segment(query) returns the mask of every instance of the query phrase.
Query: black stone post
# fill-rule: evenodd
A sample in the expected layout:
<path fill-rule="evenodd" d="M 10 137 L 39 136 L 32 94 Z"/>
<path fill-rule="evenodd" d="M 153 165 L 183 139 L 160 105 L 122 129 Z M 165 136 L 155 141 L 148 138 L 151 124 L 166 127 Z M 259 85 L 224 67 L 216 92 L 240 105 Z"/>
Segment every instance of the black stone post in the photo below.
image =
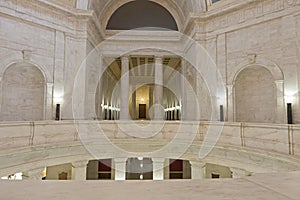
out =
<path fill-rule="evenodd" d="M 56 104 L 56 111 L 55 120 L 60 120 L 60 104 Z"/>
<path fill-rule="evenodd" d="M 287 103 L 287 120 L 288 124 L 293 124 L 293 120 L 292 107 L 292 103 Z"/>

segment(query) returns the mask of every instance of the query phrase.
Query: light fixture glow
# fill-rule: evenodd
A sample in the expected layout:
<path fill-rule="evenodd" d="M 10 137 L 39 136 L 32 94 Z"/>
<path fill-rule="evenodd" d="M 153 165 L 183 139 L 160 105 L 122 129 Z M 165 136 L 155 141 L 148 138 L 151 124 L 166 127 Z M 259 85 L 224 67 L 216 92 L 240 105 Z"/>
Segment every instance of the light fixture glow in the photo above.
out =
<path fill-rule="evenodd" d="M 144 160 L 143 159 L 143 157 L 138 157 L 137 159 L 140 161 Z"/>
<path fill-rule="evenodd" d="M 53 99 L 53 103 L 56 104 L 62 104 L 63 102 L 63 98 L 61 97 L 54 97 Z"/>
<path fill-rule="evenodd" d="M 62 104 L 64 99 L 63 96 L 64 98 L 64 92 L 62 91 L 54 91 L 53 96 L 53 103 L 54 105 L 58 104 Z"/>
<path fill-rule="evenodd" d="M 285 98 L 285 102 L 288 103 L 293 103 L 295 97 L 292 95 L 286 95 Z"/>

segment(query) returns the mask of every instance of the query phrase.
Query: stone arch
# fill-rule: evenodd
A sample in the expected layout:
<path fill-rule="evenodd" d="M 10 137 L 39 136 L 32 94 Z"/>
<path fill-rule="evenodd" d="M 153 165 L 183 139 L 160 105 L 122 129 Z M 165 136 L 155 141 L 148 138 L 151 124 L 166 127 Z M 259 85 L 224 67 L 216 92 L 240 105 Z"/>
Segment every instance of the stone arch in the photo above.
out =
<path fill-rule="evenodd" d="M 243 60 L 237 67 L 237 69 L 233 76 L 228 77 L 229 79 L 229 83 L 233 83 L 231 84 L 234 85 L 236 79 L 239 73 L 245 69 L 246 68 L 252 65 L 259 65 L 266 68 L 268 70 L 269 70 L 275 80 L 284 80 L 284 76 L 282 71 L 278 65 L 270 60 L 267 59 L 260 56 L 258 56 L 255 54 L 250 54 L 247 59 Z"/>
<path fill-rule="evenodd" d="M 274 93 L 275 103 L 274 107 L 275 111 L 275 118 L 273 122 L 280 123 L 285 123 L 286 119 L 285 118 L 284 92 L 284 75 L 281 69 L 277 64 L 270 60 L 255 54 L 248 54 L 247 58 L 246 58 L 239 64 L 234 72 L 228 75 L 228 80 L 227 91 L 228 89 L 227 98 L 228 106 L 227 111 L 228 121 L 236 121 L 236 114 L 235 83 L 238 76 L 243 70 L 249 67 L 254 66 L 259 66 L 264 68 L 269 71 L 273 78 L 274 86 L 275 84 Z"/>
<path fill-rule="evenodd" d="M 172 1 L 167 1 L 149 0 L 160 5 L 166 9 L 172 15 L 175 20 L 177 24 L 179 32 L 180 31 L 182 31 L 184 22 L 184 15 L 181 9 Z M 107 27 L 108 23 L 109 20 L 114 12 L 119 8 L 127 3 L 134 1 L 135 0 L 122 0 L 117 2 L 113 0 L 107 4 L 105 9 L 102 10 L 105 10 L 102 15 L 98 17 L 101 19 L 103 19 L 101 24 L 104 29 Z"/>
<path fill-rule="evenodd" d="M 15 63 L 8 65 L 3 72 L 2 76 L 1 87 L 2 91 L 1 100 L 1 112 L 0 119 L 6 121 L 20 121 L 39 120 L 43 120 L 45 117 L 45 90 L 46 80 L 45 75 L 41 69 L 35 65 L 29 62 L 15 62 Z"/>
<path fill-rule="evenodd" d="M 27 63 L 28 65 L 32 65 L 39 69 L 43 75 L 44 78 L 46 83 L 52 83 L 52 80 L 53 78 L 51 74 L 47 69 L 47 68 L 39 63 L 32 61 L 20 59 L 9 58 L 11 59 L 8 59 L 4 62 L 0 63 L 0 80 L 3 76 L 3 75 L 7 69 L 8 68 L 13 65 L 19 63 Z"/>
<path fill-rule="evenodd" d="M 174 18 L 168 10 L 159 4 L 152 1 L 148 1 L 142 0 L 144 1 L 132 1 L 124 4 L 115 11 L 111 16 L 108 22 L 106 29 L 113 30 L 127 30 L 140 28 L 147 29 L 163 29 L 161 30 L 168 29 L 178 31 L 178 26 Z"/>

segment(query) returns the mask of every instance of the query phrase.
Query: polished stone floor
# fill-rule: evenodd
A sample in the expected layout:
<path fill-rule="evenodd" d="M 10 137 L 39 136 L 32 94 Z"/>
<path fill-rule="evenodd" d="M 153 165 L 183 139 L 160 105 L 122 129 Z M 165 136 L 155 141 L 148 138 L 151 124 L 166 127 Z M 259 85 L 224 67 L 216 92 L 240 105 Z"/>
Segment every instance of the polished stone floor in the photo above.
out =
<path fill-rule="evenodd" d="M 156 181 L 65 181 L 0 181 L 0 200 L 39 200 L 43 199 L 68 200 L 82 200 L 97 199 L 114 200 L 118 199 L 143 200 L 172 200 L 176 199 L 185 200 L 198 200 L 202 199 L 217 200 L 300 200 L 300 172 L 294 172 L 290 173 L 262 174 L 253 175 L 255 176 L 238 179 L 200 180 Z"/>

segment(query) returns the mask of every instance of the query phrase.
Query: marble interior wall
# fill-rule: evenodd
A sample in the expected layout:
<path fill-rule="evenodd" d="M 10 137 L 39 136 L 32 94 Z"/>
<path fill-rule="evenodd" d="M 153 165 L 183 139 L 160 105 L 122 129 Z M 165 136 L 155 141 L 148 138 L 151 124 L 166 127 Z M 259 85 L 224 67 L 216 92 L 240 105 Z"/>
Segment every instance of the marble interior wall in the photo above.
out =
<path fill-rule="evenodd" d="M 245 63 L 245 60 L 248 60 L 248 64 L 255 64 L 258 56 L 276 64 L 279 69 L 284 75 L 284 89 L 285 95 L 291 95 L 295 98 L 294 106 L 295 110 L 294 117 L 297 122 L 300 118 L 297 110 L 298 106 L 297 100 L 298 98 L 298 74 L 299 62 L 297 57 L 295 54 L 297 51 L 297 42 L 295 41 L 296 37 L 290 37 L 295 34 L 294 18 L 290 18 L 291 22 L 287 22 L 285 18 L 281 19 L 275 19 L 271 21 L 266 21 L 255 25 L 237 29 L 226 34 L 226 48 L 227 70 L 227 80 L 232 81 L 239 71 L 243 67 L 242 63 Z M 262 104 L 271 99 L 257 99 L 256 104 Z M 264 117 L 262 111 L 260 114 L 256 114 L 258 119 L 263 119 Z M 255 82 L 248 81 L 249 84 L 255 84 Z M 234 84 L 231 81 L 226 84 Z M 234 105 L 238 109 L 238 104 Z M 241 112 L 236 109 L 236 113 Z M 276 79 L 279 77 L 274 77 L 272 78 Z M 271 122 L 274 120 L 266 120 Z M 280 123 L 284 123 L 283 119 Z M 264 67 L 269 67 L 268 64 Z M 272 90 L 270 87 L 269 91 Z M 238 100 L 234 101 L 238 102 Z M 274 100 L 270 101 L 274 102 Z"/>

